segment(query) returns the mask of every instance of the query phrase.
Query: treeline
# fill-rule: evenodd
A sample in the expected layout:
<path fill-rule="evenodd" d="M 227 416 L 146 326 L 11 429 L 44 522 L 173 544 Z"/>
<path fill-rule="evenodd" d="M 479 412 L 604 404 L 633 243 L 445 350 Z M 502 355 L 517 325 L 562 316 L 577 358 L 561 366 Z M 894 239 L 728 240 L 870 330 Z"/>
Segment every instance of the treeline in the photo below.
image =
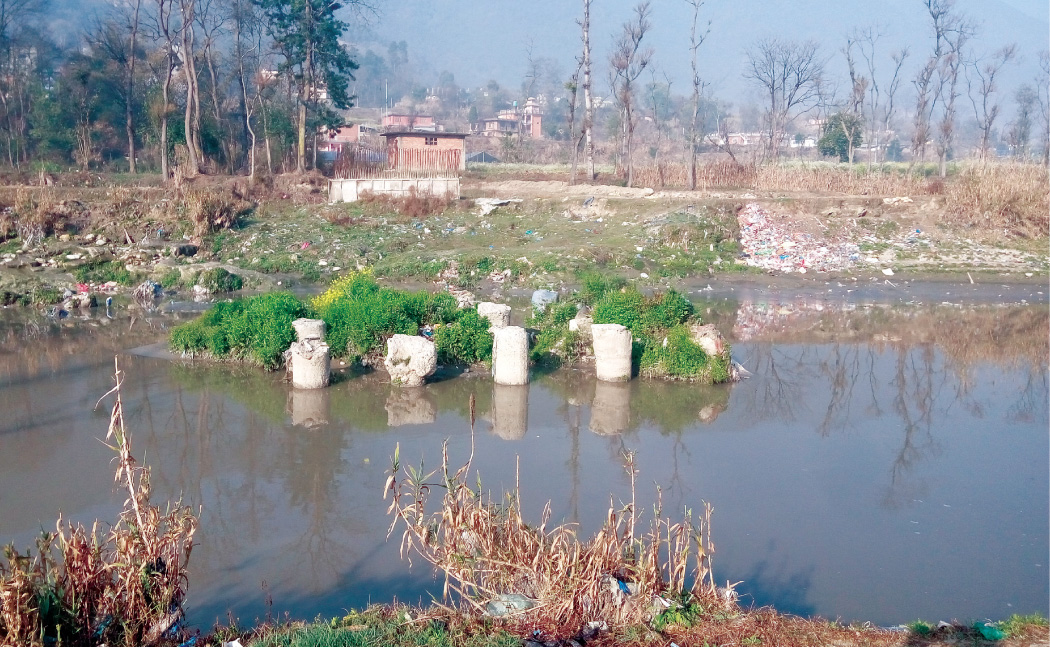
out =
<path fill-rule="evenodd" d="M 0 160 L 13 167 L 80 168 L 161 172 L 167 177 L 205 172 L 253 173 L 258 169 L 276 173 L 312 166 L 312 134 L 324 125 L 342 123 L 337 110 L 353 104 L 349 86 L 357 66 L 341 37 L 348 26 L 335 15 L 342 5 L 326 0 L 121 0 L 102 16 L 84 16 L 83 31 L 71 46 L 61 47 L 45 25 L 50 0 L 0 0 Z"/>

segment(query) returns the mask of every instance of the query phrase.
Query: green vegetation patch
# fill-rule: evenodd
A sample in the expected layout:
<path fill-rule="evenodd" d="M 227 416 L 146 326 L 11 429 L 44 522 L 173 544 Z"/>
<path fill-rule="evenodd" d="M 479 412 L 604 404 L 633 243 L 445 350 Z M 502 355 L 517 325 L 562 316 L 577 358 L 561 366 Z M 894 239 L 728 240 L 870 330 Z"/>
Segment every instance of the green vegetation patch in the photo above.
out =
<path fill-rule="evenodd" d="M 460 311 L 451 323 L 436 328 L 434 336 L 439 361 L 443 363 L 464 363 L 471 364 L 491 361 L 493 342 L 493 336 L 489 329 L 491 324 L 488 319 L 479 315 L 475 309 L 465 309 Z"/>
<path fill-rule="evenodd" d="M 334 356 L 362 356 L 374 351 L 381 351 L 384 341 L 395 333 L 417 335 L 421 326 L 451 323 L 459 316 L 455 298 L 446 293 L 433 294 L 426 291 L 410 292 L 380 287 L 370 269 L 350 273 L 334 281 L 326 291 L 314 299 L 311 304 L 317 315 L 326 322 L 328 343 Z"/>
<path fill-rule="evenodd" d="M 122 262 L 112 260 L 108 261 L 98 260 L 81 265 L 74 270 L 74 276 L 78 282 L 101 284 L 112 281 L 120 285 L 131 287 L 138 283 L 141 277 L 128 270 Z"/>
<path fill-rule="evenodd" d="M 219 267 L 201 273 L 197 280 L 197 284 L 205 288 L 211 293 L 226 292 L 231 292 L 239 290 L 243 287 L 243 280 L 241 276 L 230 272 L 223 268 Z"/>
<path fill-rule="evenodd" d="M 678 325 L 666 332 L 662 339 L 652 339 L 646 340 L 639 364 L 640 372 L 647 377 L 669 377 L 679 379 L 688 379 L 708 383 L 721 383 L 729 380 L 729 368 L 728 351 L 718 356 L 710 356 L 693 340 L 689 326 Z"/>
<path fill-rule="evenodd" d="M 207 353 L 217 358 L 240 358 L 255 362 L 270 370 L 278 368 L 282 362 L 282 355 L 296 338 L 291 322 L 308 314 L 307 306 L 289 292 L 274 292 L 239 301 L 220 303 L 197 319 L 172 329 L 169 344 L 173 351 L 191 355 Z"/>

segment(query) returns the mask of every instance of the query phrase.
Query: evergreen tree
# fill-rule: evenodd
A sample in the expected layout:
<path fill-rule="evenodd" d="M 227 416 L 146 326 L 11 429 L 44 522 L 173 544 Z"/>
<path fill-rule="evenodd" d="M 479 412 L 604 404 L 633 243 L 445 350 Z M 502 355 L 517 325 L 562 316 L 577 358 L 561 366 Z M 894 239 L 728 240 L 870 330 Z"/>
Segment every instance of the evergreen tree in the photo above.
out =
<path fill-rule="evenodd" d="M 284 60 L 278 69 L 279 73 L 289 75 L 296 88 L 298 113 L 298 136 L 297 167 L 300 172 L 305 171 L 307 112 L 318 113 L 324 96 L 335 108 L 344 109 L 352 106 L 354 97 L 349 94 L 349 82 L 354 79 L 353 72 L 358 66 L 352 58 L 350 50 L 338 40 L 349 26 L 334 16 L 336 11 L 342 8 L 342 4 L 328 0 L 253 0 L 263 13 L 267 31 Z M 329 120 L 335 119 L 330 113 Z"/>

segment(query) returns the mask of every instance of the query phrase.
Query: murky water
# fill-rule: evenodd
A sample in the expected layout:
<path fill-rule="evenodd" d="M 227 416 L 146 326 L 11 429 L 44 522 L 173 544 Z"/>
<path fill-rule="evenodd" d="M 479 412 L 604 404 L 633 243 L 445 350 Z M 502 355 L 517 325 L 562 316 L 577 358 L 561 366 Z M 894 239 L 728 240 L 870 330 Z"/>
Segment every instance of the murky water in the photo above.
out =
<path fill-rule="evenodd" d="M 206 626 L 230 613 L 246 623 L 273 611 L 307 618 L 379 601 L 425 599 L 441 590 L 429 571 L 399 560 L 396 539 L 385 541 L 388 524 L 380 490 L 396 443 L 403 461 L 437 465 L 446 437 L 454 461 L 469 453 L 468 399 L 474 393 L 479 414 L 475 464 L 494 493 L 511 486 L 519 468 L 525 511 L 537 516 L 550 498 L 555 520 L 578 521 L 586 531 L 601 524 L 610 500 L 630 495 L 620 452 L 637 451 L 640 496 L 651 502 L 659 483 L 667 512 L 712 502 L 717 578 L 740 583 L 744 601 L 802 614 L 894 624 L 916 619 L 1001 618 L 1013 613 L 1047 612 L 1050 486 L 1048 415 L 1048 313 L 1045 305 L 893 306 L 756 296 L 699 303 L 700 311 L 732 336 L 735 355 L 754 375 L 740 385 L 707 387 L 640 381 L 621 386 L 597 383 L 584 371 L 566 370 L 535 379 L 529 387 L 496 387 L 484 376 L 465 376 L 412 390 L 395 389 L 371 376 L 349 376 L 323 392 L 295 393 L 275 374 L 203 363 L 187 364 L 125 352 L 162 339 L 171 317 L 68 320 L 60 325 L 0 312 L 0 540 L 24 547 L 61 512 L 75 519 L 113 518 L 119 505 L 103 437 L 109 413 L 92 408 L 111 385 L 114 353 L 128 375 L 124 405 L 138 455 L 152 466 L 157 497 L 179 496 L 204 510 L 191 564 L 190 621 Z"/>

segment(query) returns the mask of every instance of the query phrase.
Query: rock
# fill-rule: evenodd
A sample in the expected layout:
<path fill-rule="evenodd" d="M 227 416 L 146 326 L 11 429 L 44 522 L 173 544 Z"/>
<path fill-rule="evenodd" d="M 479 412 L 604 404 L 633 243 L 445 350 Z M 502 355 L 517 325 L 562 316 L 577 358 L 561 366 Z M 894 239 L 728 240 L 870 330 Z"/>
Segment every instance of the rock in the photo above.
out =
<path fill-rule="evenodd" d="M 197 245 L 187 244 L 189 243 L 172 246 L 172 256 L 179 256 L 190 257 L 195 256 L 199 249 Z"/>
<path fill-rule="evenodd" d="M 296 333 L 298 341 L 314 340 L 321 341 L 325 340 L 326 325 L 323 320 L 315 319 L 301 318 L 291 322 Z"/>
<path fill-rule="evenodd" d="M 482 302 L 477 305 L 477 311 L 480 316 L 488 319 L 494 328 L 504 328 L 509 325 L 511 310 L 510 305 L 488 302 Z"/>
<path fill-rule="evenodd" d="M 690 328 L 691 337 L 694 342 L 701 347 L 708 356 L 717 356 L 722 355 L 725 349 L 725 341 L 721 334 L 713 324 L 693 324 Z"/>
<path fill-rule="evenodd" d="M 299 342 L 293 342 L 288 352 L 290 357 L 290 365 L 293 387 L 299 389 L 316 389 L 328 386 L 330 379 L 330 350 L 326 343 L 315 340 L 307 340 Z"/>
<path fill-rule="evenodd" d="M 573 332 L 579 332 L 583 337 L 585 341 L 592 339 L 592 332 L 593 318 L 588 314 L 584 314 L 580 311 L 568 324 L 569 330 Z"/>
<path fill-rule="evenodd" d="M 630 380 L 632 372 L 631 368 L 632 334 L 626 327 L 618 324 L 594 324 L 591 326 L 597 379 L 602 381 L 621 382 Z"/>
<path fill-rule="evenodd" d="M 497 328 L 492 330 L 493 336 L 492 369 L 494 380 L 497 384 L 510 385 L 521 385 L 528 384 L 529 378 L 528 374 L 529 348 L 528 334 L 523 327 L 511 326 L 513 327 Z"/>
<path fill-rule="evenodd" d="M 558 293 L 551 290 L 537 290 L 532 294 L 531 301 L 534 308 L 535 309 L 542 312 L 546 310 L 547 306 L 558 301 Z"/>
<path fill-rule="evenodd" d="M 391 378 L 391 382 L 398 385 L 408 387 L 422 386 L 426 378 L 435 372 L 437 364 L 437 357 L 434 343 L 422 337 L 396 334 L 387 341 L 387 352 L 384 361 L 384 365 Z"/>
<path fill-rule="evenodd" d="M 103 236 L 98 236 L 95 240 L 95 245 L 98 246 L 103 246 L 107 244 L 108 240 Z"/>

